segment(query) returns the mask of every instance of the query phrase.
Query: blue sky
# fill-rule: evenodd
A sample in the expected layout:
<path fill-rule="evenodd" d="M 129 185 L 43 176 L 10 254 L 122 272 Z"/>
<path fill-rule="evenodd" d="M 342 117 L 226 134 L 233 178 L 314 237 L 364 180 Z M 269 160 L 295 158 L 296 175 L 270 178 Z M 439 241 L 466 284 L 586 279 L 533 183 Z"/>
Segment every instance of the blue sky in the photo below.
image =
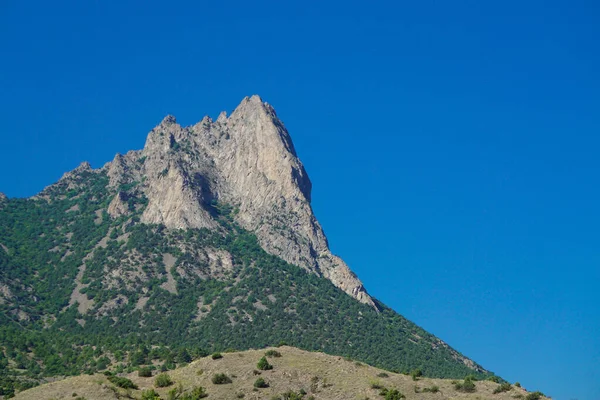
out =
<path fill-rule="evenodd" d="M 222 5 L 187 2 L 18 1 L 0 1 L 0 190 L 12 197 L 33 195 L 84 160 L 99 168 L 117 153 L 142 148 L 147 132 L 167 114 L 174 114 L 183 125 L 193 124 L 207 114 L 216 117 L 221 110 L 231 111 L 244 96 L 257 93 L 273 105 L 289 130 L 313 183 L 313 206 L 334 251 L 342 256 L 376 297 L 502 377 L 560 400 L 600 400 L 600 211 L 599 160 L 600 134 L 600 6 L 594 1 L 478 2 L 474 1 L 362 2 L 227 2 Z"/>

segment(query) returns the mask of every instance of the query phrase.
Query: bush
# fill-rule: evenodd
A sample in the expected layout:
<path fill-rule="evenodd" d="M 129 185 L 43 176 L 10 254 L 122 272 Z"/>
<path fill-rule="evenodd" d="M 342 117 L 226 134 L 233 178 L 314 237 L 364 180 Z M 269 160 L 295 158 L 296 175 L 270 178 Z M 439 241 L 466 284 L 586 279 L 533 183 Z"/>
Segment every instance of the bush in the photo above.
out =
<path fill-rule="evenodd" d="M 521 384 L 519 382 L 515 382 L 514 385 L 516 387 L 517 387 L 521 388 Z"/>
<path fill-rule="evenodd" d="M 155 386 L 158 387 L 165 387 L 169 386 L 173 384 L 173 382 L 169 375 L 165 373 L 160 373 L 155 379 Z"/>
<path fill-rule="evenodd" d="M 141 377 L 151 377 L 152 375 L 152 369 L 149 367 L 143 367 L 138 370 L 138 376 Z"/>
<path fill-rule="evenodd" d="M 538 391 L 527 394 L 525 397 L 525 400 L 540 400 L 543 396 L 544 398 L 544 394 Z"/>
<path fill-rule="evenodd" d="M 423 387 L 422 392 L 437 393 L 439 392 L 439 387 L 436 385 L 432 385 L 434 386 L 424 388 Z"/>
<path fill-rule="evenodd" d="M 262 378 L 258 378 L 254 383 L 254 387 L 257 388 L 268 388 L 269 386 L 269 384 Z"/>
<path fill-rule="evenodd" d="M 215 360 L 223 358 L 222 354 L 217 352 L 215 353 L 213 353 L 212 356 L 211 356 L 213 360 Z"/>
<path fill-rule="evenodd" d="M 230 378 L 226 375 L 222 373 L 221 373 L 214 375 L 212 378 L 212 383 L 215 384 L 228 384 L 232 382 Z"/>
<path fill-rule="evenodd" d="M 372 389 L 382 389 L 384 388 L 382 384 L 378 381 L 370 381 L 370 385 Z"/>
<path fill-rule="evenodd" d="M 282 356 L 281 353 L 275 350 L 268 350 L 265 354 L 266 357 L 280 357 Z"/>
<path fill-rule="evenodd" d="M 376 375 L 378 376 L 376 377 L 385 378 L 389 377 L 389 375 L 387 373 L 383 372 L 380 373 Z"/>
<path fill-rule="evenodd" d="M 474 392 L 476 391 L 476 387 L 473 381 L 468 377 L 462 382 L 458 382 L 454 384 L 456 390 L 459 391 L 469 393 Z"/>
<path fill-rule="evenodd" d="M 181 389 L 179 393 L 175 392 L 172 398 L 174 399 L 185 400 L 197 400 L 208 397 L 208 395 L 203 387 L 194 387 L 191 392 L 181 394 L 182 390 Z M 171 396 L 170 392 L 169 395 Z"/>
<path fill-rule="evenodd" d="M 385 400 L 400 400 L 405 398 L 405 396 L 397 390 L 395 389 L 391 389 L 393 390 L 388 390 L 386 394 L 385 395 Z"/>
<path fill-rule="evenodd" d="M 496 376 L 489 376 L 487 380 L 497 383 L 500 383 L 500 378 Z"/>
<path fill-rule="evenodd" d="M 512 389 L 512 385 L 510 383 L 506 382 L 499 385 L 499 386 L 494 389 L 493 394 L 496 394 L 509 391 Z"/>
<path fill-rule="evenodd" d="M 257 368 L 260 370 L 269 370 L 273 369 L 273 366 L 267 361 L 266 357 L 263 356 L 259 361 L 257 364 Z"/>
<path fill-rule="evenodd" d="M 154 389 L 150 389 L 142 392 L 141 399 L 142 400 L 160 400 L 160 398 L 159 394 L 154 391 Z"/>
<path fill-rule="evenodd" d="M 121 388 L 128 389 L 138 389 L 137 385 L 134 384 L 130 379 L 122 377 L 116 376 L 111 376 L 107 379 L 116 386 Z"/>
<path fill-rule="evenodd" d="M 413 381 L 417 381 L 419 377 L 423 376 L 422 375 L 422 371 L 420 369 L 416 369 L 411 372 L 411 376 L 413 380 Z"/>

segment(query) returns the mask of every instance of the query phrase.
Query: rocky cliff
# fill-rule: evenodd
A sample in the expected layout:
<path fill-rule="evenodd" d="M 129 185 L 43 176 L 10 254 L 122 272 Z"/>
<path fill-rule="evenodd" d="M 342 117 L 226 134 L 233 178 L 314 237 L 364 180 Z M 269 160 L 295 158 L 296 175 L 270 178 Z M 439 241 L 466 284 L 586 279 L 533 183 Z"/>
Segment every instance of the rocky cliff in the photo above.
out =
<path fill-rule="evenodd" d="M 189 228 L 212 228 L 217 225 L 213 217 L 213 206 L 216 202 L 229 204 L 235 208 L 236 223 L 256 234 L 263 248 L 270 253 L 327 279 L 361 302 L 376 306 L 360 281 L 340 258 L 331 253 L 324 233 L 311 208 L 311 182 L 294 148 L 291 137 L 271 106 L 255 96 L 244 99 L 228 118 L 224 111 L 215 121 L 205 116 L 197 125 L 181 127 L 172 116 L 168 116 L 149 133 L 143 150 L 116 156 L 113 161 L 104 166 L 113 188 L 117 191 L 108 211 L 113 217 L 127 214 L 127 194 L 118 190 L 124 185 L 141 182 L 138 187 L 149 201 L 141 219 L 144 223 L 163 224 L 170 229 Z"/>

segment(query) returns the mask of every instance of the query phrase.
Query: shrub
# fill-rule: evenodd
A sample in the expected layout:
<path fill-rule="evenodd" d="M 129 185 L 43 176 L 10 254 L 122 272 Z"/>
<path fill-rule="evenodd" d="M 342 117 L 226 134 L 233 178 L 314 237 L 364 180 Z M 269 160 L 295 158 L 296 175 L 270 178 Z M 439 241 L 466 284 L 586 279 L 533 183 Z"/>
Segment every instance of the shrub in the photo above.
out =
<path fill-rule="evenodd" d="M 378 376 L 376 377 L 385 378 L 389 377 L 389 375 L 387 373 L 383 372 L 380 373 L 376 375 Z"/>
<path fill-rule="evenodd" d="M 122 377 L 116 376 L 111 376 L 107 379 L 116 386 L 121 388 L 128 389 L 136 389 L 138 388 L 130 379 Z"/>
<path fill-rule="evenodd" d="M 158 393 L 156 393 L 154 389 L 150 389 L 142 392 L 141 399 L 142 400 L 160 400 L 160 397 Z"/>
<path fill-rule="evenodd" d="M 423 388 L 422 391 L 423 392 L 438 393 L 439 391 L 439 387 L 436 385 L 432 385 L 434 386 Z"/>
<path fill-rule="evenodd" d="M 543 396 L 544 398 L 544 394 L 538 391 L 527 394 L 525 397 L 525 400 L 540 400 Z"/>
<path fill-rule="evenodd" d="M 374 380 L 375 381 L 370 381 L 370 385 L 372 389 L 380 389 L 384 388 L 382 384 L 378 381 Z"/>
<path fill-rule="evenodd" d="M 269 384 L 262 378 L 258 378 L 254 383 L 254 387 L 257 388 L 268 388 L 269 386 Z"/>
<path fill-rule="evenodd" d="M 152 369 L 149 367 L 143 367 L 138 370 L 138 376 L 141 377 L 151 377 L 152 375 Z"/>
<path fill-rule="evenodd" d="M 204 388 L 199 386 L 200 387 L 194 387 L 190 393 L 184 393 L 180 399 L 183 400 L 197 400 L 208 397 L 208 395 L 205 390 Z"/>
<path fill-rule="evenodd" d="M 416 369 L 411 372 L 411 376 L 413 380 L 413 381 L 417 381 L 419 377 L 423 376 L 422 375 L 422 371 L 420 369 Z"/>
<path fill-rule="evenodd" d="M 464 378 L 466 379 L 462 382 L 458 382 L 454 385 L 456 390 L 458 391 L 470 393 L 476 391 L 476 387 L 473 381 L 469 378 Z"/>
<path fill-rule="evenodd" d="M 400 400 L 405 398 L 405 396 L 397 390 L 395 389 L 391 389 L 393 390 L 388 390 L 386 394 L 385 395 L 385 400 Z"/>
<path fill-rule="evenodd" d="M 212 357 L 213 360 L 215 360 L 223 358 L 222 354 L 218 352 L 214 353 L 213 353 L 211 357 Z"/>
<path fill-rule="evenodd" d="M 155 379 L 155 386 L 158 387 L 165 387 L 169 386 L 173 384 L 173 382 L 169 375 L 165 373 L 160 373 Z"/>
<path fill-rule="evenodd" d="M 496 376 L 489 376 L 487 380 L 497 383 L 500 383 L 500 378 Z"/>
<path fill-rule="evenodd" d="M 266 357 L 280 357 L 282 356 L 281 353 L 275 350 L 268 350 L 265 354 Z"/>
<path fill-rule="evenodd" d="M 510 383 L 506 382 L 499 385 L 499 386 L 494 389 L 493 394 L 496 394 L 509 391 L 512 389 L 512 385 Z"/>
<path fill-rule="evenodd" d="M 228 384 L 232 382 L 230 378 L 226 375 L 222 373 L 221 373 L 214 375 L 212 378 L 212 383 L 215 384 Z"/>
<path fill-rule="evenodd" d="M 257 368 L 260 370 L 269 370 L 273 369 L 273 366 L 267 361 L 266 357 L 263 356 L 259 361 L 257 364 Z"/>
<path fill-rule="evenodd" d="M 515 382 L 514 385 L 516 387 L 517 387 L 521 388 L 521 384 L 519 382 Z"/>
<path fill-rule="evenodd" d="M 302 399 L 304 395 L 291 391 L 289 391 L 282 394 L 278 397 L 276 397 L 276 399 L 281 400 L 302 400 Z"/>

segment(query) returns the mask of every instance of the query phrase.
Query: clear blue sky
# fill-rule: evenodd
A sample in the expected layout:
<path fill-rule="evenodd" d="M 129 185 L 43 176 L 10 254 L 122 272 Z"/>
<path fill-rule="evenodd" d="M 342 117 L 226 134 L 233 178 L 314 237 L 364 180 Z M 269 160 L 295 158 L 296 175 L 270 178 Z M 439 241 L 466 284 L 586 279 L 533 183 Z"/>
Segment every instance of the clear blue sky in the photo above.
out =
<path fill-rule="evenodd" d="M 318 2 L 223 2 L 223 6 L 191 2 L 118 1 L 30 1 L 4 0 L 0 2 L 0 190 L 10 196 L 31 196 L 86 159 L 98 168 L 119 152 L 142 148 L 147 132 L 167 114 L 175 114 L 181 124 L 194 124 L 206 114 L 216 117 L 221 110 L 231 111 L 244 96 L 257 93 L 274 106 L 288 128 L 314 185 L 314 208 L 329 237 L 333 250 L 347 260 L 373 295 L 499 375 L 562 400 L 600 400 L 600 155 L 600 6 L 594 1 L 512 1 Z"/>

